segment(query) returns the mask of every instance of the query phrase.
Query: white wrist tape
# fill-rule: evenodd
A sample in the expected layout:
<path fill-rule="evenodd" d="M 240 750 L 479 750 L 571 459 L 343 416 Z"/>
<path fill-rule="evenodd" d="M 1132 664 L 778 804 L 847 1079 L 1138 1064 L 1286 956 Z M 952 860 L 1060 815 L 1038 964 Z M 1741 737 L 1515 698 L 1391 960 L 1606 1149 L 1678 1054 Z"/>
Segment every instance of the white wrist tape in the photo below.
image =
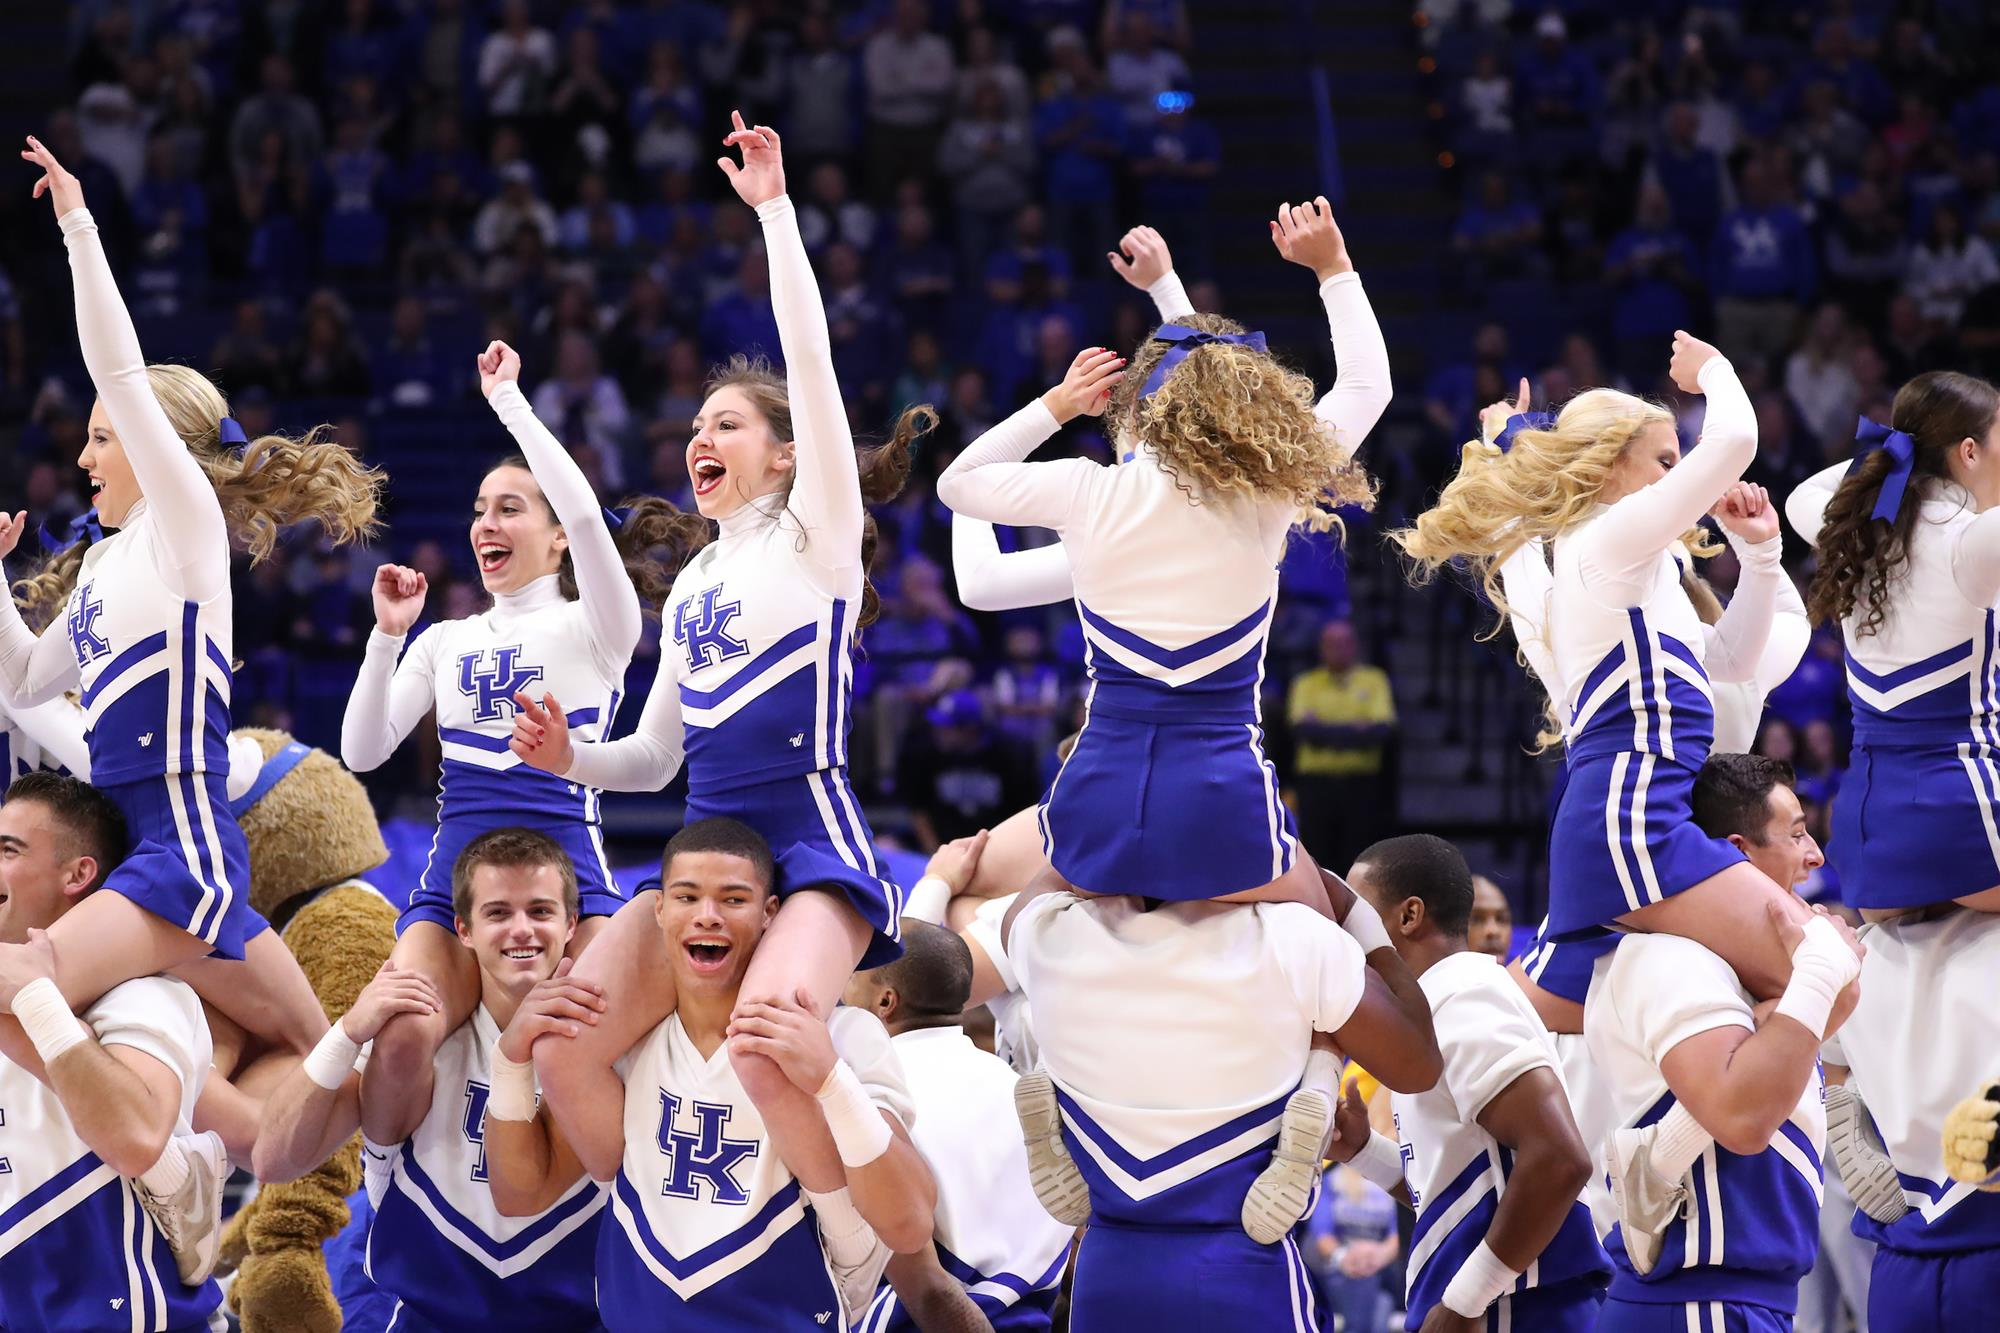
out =
<path fill-rule="evenodd" d="M 1400 1143 L 1378 1132 L 1372 1132 L 1369 1140 L 1348 1163 L 1364 1177 L 1385 1191 L 1390 1191 L 1403 1182 L 1404 1176 Z"/>
<path fill-rule="evenodd" d="M 53 981 L 47 978 L 39 978 L 22 987 L 15 996 L 12 1011 L 46 1067 L 91 1035 L 90 1031 L 73 1013 Z"/>
<path fill-rule="evenodd" d="M 489 1118 L 520 1122 L 531 1121 L 536 1117 L 537 1095 L 532 1061 L 514 1062 L 503 1055 L 497 1047 L 492 1051 L 490 1074 L 491 1079 L 487 1112 Z"/>
<path fill-rule="evenodd" d="M 880 1157 L 890 1146 L 892 1133 L 881 1112 L 869 1098 L 850 1066 L 843 1060 L 838 1060 L 815 1096 L 822 1110 L 844 1166 L 854 1168 L 865 1166 Z"/>
<path fill-rule="evenodd" d="M 1816 915 L 1804 927 L 1804 937 L 1792 954 L 1792 978 L 1776 1007 L 1776 1013 L 1793 1018 L 1823 1041 L 1831 1012 L 1841 990 L 1859 975 L 1861 961 L 1843 939 L 1832 920 Z"/>
<path fill-rule="evenodd" d="M 334 1022 L 302 1064 L 305 1074 L 314 1084 L 327 1091 L 338 1091 L 354 1067 L 363 1048 L 347 1035 L 341 1023 Z"/>
<path fill-rule="evenodd" d="M 953 893 L 951 886 L 942 878 L 927 874 L 921 878 L 908 894 L 901 916 L 937 925 L 942 922 Z"/>
<path fill-rule="evenodd" d="M 1356 891 L 1354 901 L 1342 926 L 1360 946 L 1366 956 L 1379 949 L 1394 948 L 1378 913 L 1371 904 Z"/>
<path fill-rule="evenodd" d="M 1441 1297 L 1441 1303 L 1462 1317 L 1476 1319 L 1483 1315 L 1492 1303 L 1511 1288 L 1521 1275 L 1498 1259 L 1483 1239 L 1453 1277 Z"/>

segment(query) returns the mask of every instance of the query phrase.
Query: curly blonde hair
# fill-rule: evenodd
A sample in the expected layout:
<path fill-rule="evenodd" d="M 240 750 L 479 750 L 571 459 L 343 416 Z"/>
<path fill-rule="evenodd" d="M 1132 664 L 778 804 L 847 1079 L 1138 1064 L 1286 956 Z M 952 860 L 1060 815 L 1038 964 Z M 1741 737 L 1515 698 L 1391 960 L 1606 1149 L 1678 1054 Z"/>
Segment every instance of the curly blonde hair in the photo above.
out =
<path fill-rule="evenodd" d="M 1314 530 L 1341 530 L 1338 507 L 1373 508 L 1376 486 L 1336 436 L 1333 426 L 1315 415 L 1316 392 L 1310 377 L 1287 367 L 1270 354 L 1241 344 L 1209 343 L 1190 352 L 1151 396 L 1140 399 L 1139 392 L 1171 345 L 1152 337 L 1140 344 L 1112 398 L 1108 414 L 1126 436 L 1146 442 L 1184 491 L 1198 503 L 1203 494 L 1289 499 L 1298 511 L 1294 524 Z M 1245 327 L 1215 314 L 1191 314 L 1175 322 L 1206 333 L 1241 335 Z"/>
<path fill-rule="evenodd" d="M 231 413 L 225 397 L 205 375 L 185 365 L 157 364 L 146 367 L 149 384 L 173 428 L 214 484 L 232 540 L 257 564 L 272 554 L 283 526 L 317 518 L 336 545 L 367 538 L 378 530 L 377 512 L 383 480 L 382 471 L 366 466 L 322 425 L 300 439 L 272 433 L 251 441 L 238 452 L 221 443 L 220 422 Z M 26 620 L 38 630 L 54 618 L 74 586 L 87 542 L 77 542 L 50 557 L 35 573 L 16 582 L 12 590 Z"/>
<path fill-rule="evenodd" d="M 1615 465 L 1641 433 L 1653 425 L 1674 426 L 1674 417 L 1664 406 L 1617 390 L 1602 388 L 1585 391 L 1566 402 L 1551 429 L 1518 429 L 1507 453 L 1481 438 L 1463 446 L 1460 469 L 1431 509 L 1420 515 L 1413 526 L 1389 534 L 1412 563 L 1412 581 L 1425 583 L 1447 564 L 1462 564 L 1497 611 L 1496 621 L 1479 638 L 1490 639 L 1505 621 L 1509 610 L 1502 586 L 1500 566 L 1527 542 L 1552 540 L 1583 520 L 1594 509 Z M 1688 575 L 1682 583 L 1706 620 L 1721 606 L 1699 576 Z M 1698 524 L 1681 538 L 1692 555 L 1708 558 L 1723 548 Z M 1559 701 L 1549 698 L 1546 727 L 1537 740 L 1542 749 L 1562 738 Z"/>

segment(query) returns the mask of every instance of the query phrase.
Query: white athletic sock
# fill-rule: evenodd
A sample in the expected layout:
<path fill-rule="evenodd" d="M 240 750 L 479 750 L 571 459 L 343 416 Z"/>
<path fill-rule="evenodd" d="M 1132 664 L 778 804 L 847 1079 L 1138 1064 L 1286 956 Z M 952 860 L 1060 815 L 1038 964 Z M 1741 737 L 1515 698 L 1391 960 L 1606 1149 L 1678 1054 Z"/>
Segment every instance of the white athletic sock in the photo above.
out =
<path fill-rule="evenodd" d="M 853 1268 L 868 1259 L 878 1241 L 875 1234 L 853 1204 L 849 1189 L 845 1186 L 830 1192 L 803 1191 L 817 1216 L 821 1236 L 829 1261 L 838 1268 Z"/>
<path fill-rule="evenodd" d="M 1715 1141 L 1678 1100 L 1661 1119 L 1649 1155 L 1649 1166 L 1660 1178 L 1670 1183 L 1677 1183 L 1687 1174 L 1693 1163 Z"/>
<path fill-rule="evenodd" d="M 157 1196 L 166 1197 L 172 1195 L 182 1188 L 190 1173 L 190 1164 L 182 1139 L 177 1135 L 168 1139 L 160 1158 L 141 1175 L 140 1183 Z"/>
<path fill-rule="evenodd" d="M 1318 1090 L 1327 1097 L 1330 1110 L 1337 1108 L 1341 1097 L 1342 1063 L 1334 1053 L 1326 1049 L 1315 1047 L 1309 1052 L 1299 1090 Z M 1322 1138 L 1320 1150 L 1323 1157 L 1335 1125 L 1330 1114 L 1327 1132 Z"/>

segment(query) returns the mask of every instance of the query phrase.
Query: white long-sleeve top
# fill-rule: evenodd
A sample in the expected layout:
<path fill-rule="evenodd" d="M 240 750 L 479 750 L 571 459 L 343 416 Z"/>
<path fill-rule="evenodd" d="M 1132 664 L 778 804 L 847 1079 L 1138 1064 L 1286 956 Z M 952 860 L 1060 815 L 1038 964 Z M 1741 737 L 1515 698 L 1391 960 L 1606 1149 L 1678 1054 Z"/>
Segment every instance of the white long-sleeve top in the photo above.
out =
<path fill-rule="evenodd" d="M 977 520 L 1053 528 L 1067 550 L 1095 680 L 1147 681 L 1182 691 L 1181 705 L 1209 689 L 1240 695 L 1254 685 L 1276 590 L 1277 570 L 1296 510 L 1290 502 L 1235 495 L 1192 497 L 1142 440 L 1131 463 L 1109 467 L 1082 459 L 1022 461 L 1059 427 L 1039 398 L 970 445 L 939 478 L 938 494 L 955 512 Z M 1315 409 L 1350 453 L 1379 417 L 1390 396 L 1387 351 L 1357 275 L 1346 272 L 1320 285 L 1340 365 L 1340 379 Z"/>
<path fill-rule="evenodd" d="M 1910 479 L 1921 507 L 1908 544 L 1908 563 L 1891 586 L 1883 621 L 1874 633 L 1857 633 L 1868 608 L 1859 606 L 1842 623 L 1857 745 L 1922 747 L 2000 743 L 2000 627 L 1996 627 L 1996 605 L 2000 603 L 2000 509 L 1979 510 L 1972 494 L 1953 480 L 1920 476 Z M 1843 480 L 1848 463 L 1835 464 L 1807 480 L 1785 501 L 1786 516 L 1800 534 L 1817 545 L 1827 504 Z"/>
<path fill-rule="evenodd" d="M 65 695 L 34 705 L 23 705 L 10 701 L 0 692 L 0 784 L 43 768 L 61 770 L 88 781 L 90 771 L 84 721 L 80 707 Z"/>
<path fill-rule="evenodd" d="M 659 673 L 633 734 L 610 742 L 577 744 L 568 779 L 609 790 L 658 790 L 687 759 L 691 792 L 710 792 L 846 765 L 853 674 L 852 645 L 864 585 L 860 553 L 864 516 L 854 444 L 835 373 L 823 306 L 788 195 L 759 205 L 771 270 L 771 295 L 784 358 L 795 434 L 795 461 L 790 492 L 758 497 L 719 522 L 719 535 L 680 572 L 667 603 Z"/>
<path fill-rule="evenodd" d="M 1710 635 L 1681 585 L 1680 539 L 1744 473 L 1756 453 L 1756 422 L 1753 407 L 1728 360 L 1715 356 L 1698 373 L 1707 406 L 1701 443 L 1660 480 L 1606 506 L 1555 539 L 1549 639 L 1555 676 L 1562 684 L 1570 759 L 1634 750 L 1697 768 L 1713 744 L 1714 705 L 1709 680 L 1751 680 L 1768 637 L 1776 589 L 1765 576 L 1777 557 L 1749 547 L 1746 564 L 1760 569 L 1733 601 L 1729 628 Z"/>
<path fill-rule="evenodd" d="M 82 356 L 143 497 L 126 513 L 122 527 L 88 549 L 61 621 L 38 637 L 27 628 L 10 598 L 0 597 L 0 683 L 21 705 L 39 704 L 80 685 L 92 780 L 103 785 L 163 775 L 227 770 L 232 632 L 228 527 L 213 487 L 152 392 L 134 327 L 118 291 L 90 211 L 77 207 L 59 219 L 70 257 Z"/>
<path fill-rule="evenodd" d="M 435 711 L 444 758 L 440 816 L 503 811 L 538 814 L 571 811 L 589 823 L 597 820 L 597 792 L 526 767 L 509 749 L 516 691 L 554 695 L 565 707 L 570 724 L 583 740 L 605 735 L 612 723 L 641 626 L 639 600 L 594 493 L 581 470 L 537 418 L 515 384 L 497 386 L 490 404 L 514 437 L 566 535 L 579 594 L 573 602 L 562 595 L 558 575 L 548 575 L 513 593 L 496 596 L 494 606 L 482 614 L 436 625 L 403 651 L 406 637 L 373 630 L 343 719 L 341 758 L 355 772 L 380 767 L 425 716 Z M 533 504 L 533 496 L 494 501 Z"/>

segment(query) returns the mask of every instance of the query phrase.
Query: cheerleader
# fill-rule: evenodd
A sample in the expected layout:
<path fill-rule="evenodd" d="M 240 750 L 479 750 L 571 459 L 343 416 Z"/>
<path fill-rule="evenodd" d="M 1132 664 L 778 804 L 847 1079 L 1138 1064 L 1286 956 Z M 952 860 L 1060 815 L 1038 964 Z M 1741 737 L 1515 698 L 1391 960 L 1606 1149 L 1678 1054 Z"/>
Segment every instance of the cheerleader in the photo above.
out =
<path fill-rule="evenodd" d="M 78 706 L 62 695 L 33 706 L 23 705 L 0 694 L 0 789 L 16 778 L 45 767 L 88 780 L 88 753 L 82 712 Z"/>
<path fill-rule="evenodd" d="M 1053 527 L 1067 553 L 1086 640 L 1091 687 L 1084 729 L 1041 804 L 1040 829 L 1045 854 L 1065 881 L 1086 892 L 1117 893 L 1143 882 L 1149 894 L 1170 899 L 1284 897 L 1323 904 L 1325 893 L 1298 845 L 1263 749 L 1259 692 L 1279 561 L 1292 526 L 1331 527 L 1335 505 L 1368 502 L 1372 490 L 1351 455 L 1389 401 L 1387 351 L 1327 204 L 1283 208 L 1270 233 L 1282 256 L 1316 271 L 1335 342 L 1341 380 L 1315 407 L 1309 379 L 1285 369 L 1263 349 L 1263 338 L 1219 317 L 1187 313 L 1157 330 L 1128 367 L 1112 352 L 1091 348 L 1079 356 L 1063 382 L 968 447 L 938 479 L 939 497 L 958 514 L 979 521 Z M 1125 464 L 1110 468 L 1080 459 L 1028 463 L 1024 457 L 1075 415 L 1109 413 Z"/>
<path fill-rule="evenodd" d="M 684 516 L 659 499 L 633 501 L 622 517 L 602 509 L 581 469 L 535 415 L 518 385 L 520 358 L 509 345 L 494 341 L 478 358 L 482 392 L 521 450 L 486 473 L 472 507 L 469 543 L 492 609 L 432 627 L 405 650 L 406 638 L 423 610 L 427 588 L 423 574 L 396 564 L 378 568 L 372 591 L 377 621 L 342 723 L 341 758 L 356 773 L 378 768 L 427 715 L 435 714 L 442 754 L 438 825 L 429 860 L 399 924 L 394 964 L 428 977 L 444 1002 L 442 1013 L 398 1016 L 377 1038 L 373 1058 L 387 1068 L 429 1069 L 441 1043 L 470 1017 L 478 998 L 477 967 L 455 932 L 451 878 L 459 853 L 478 836 L 504 826 L 526 827 L 548 834 L 568 853 L 578 875 L 581 918 L 571 952 L 623 903 L 604 854 L 596 788 L 562 780 L 523 763 L 509 748 L 517 692 L 549 692 L 570 702 L 567 723 L 586 741 L 606 735 L 619 705 L 627 666 L 641 634 L 642 602 L 658 606 L 669 582 L 645 552 L 672 539 Z M 378 1077 L 364 1088 L 364 1116 L 373 1142 L 401 1142 L 429 1109 L 429 1099 L 402 1095 L 422 1082 Z"/>
<path fill-rule="evenodd" d="M 1581 1005 L 1596 957 L 1616 945 L 1610 926 L 1688 936 L 1728 959 L 1752 991 L 1768 999 L 1782 993 L 1792 966 L 1766 913 L 1806 917 L 1804 904 L 1756 871 L 1730 843 L 1703 835 L 1692 823 L 1689 804 L 1694 776 L 1713 744 L 1714 706 L 1710 680 L 1752 680 L 1768 640 L 1776 589 L 1775 526 L 1769 508 L 1730 494 L 1755 454 L 1755 414 L 1730 364 L 1711 346 L 1677 332 L 1670 372 L 1681 391 L 1708 395 L 1702 445 L 1683 460 L 1669 411 L 1616 390 L 1594 389 L 1577 396 L 1547 426 L 1522 425 L 1504 452 L 1475 443 L 1436 506 L 1396 538 L 1425 574 L 1464 559 L 1497 607 L 1510 605 L 1501 585 L 1503 563 L 1537 539 L 1551 543 L 1554 567 L 1546 604 L 1547 675 L 1568 756 L 1568 775 L 1551 832 L 1549 933 L 1576 964 L 1546 971 L 1539 984 Z M 1707 627 L 1686 587 L 1677 545 L 1699 555 L 1715 549 L 1693 525 L 1714 508 L 1750 572 L 1728 613 Z"/>
<path fill-rule="evenodd" d="M 1993 809 L 2000 790 L 2000 464 L 2000 392 L 1982 380 L 1954 372 L 1928 372 L 1913 379 L 1896 394 L 1888 426 L 1861 420 L 1856 458 L 1816 474 L 1787 499 L 1786 512 L 1796 530 L 1815 545 L 1819 562 L 1806 601 L 1815 623 L 1840 622 L 1844 638 L 1854 727 L 1852 765 L 1835 807 L 1829 850 L 1847 904 L 1875 917 L 1945 901 L 2000 912 L 2000 838 Z"/>
<path fill-rule="evenodd" d="M 577 742 L 555 697 L 524 701 L 514 729 L 513 751 L 535 766 L 589 787 L 642 791 L 663 788 L 685 760 L 688 770 L 687 822 L 725 814 L 753 826 L 779 852 L 782 907 L 750 962 L 737 1013 L 804 990 L 830 1011 L 856 966 L 875 967 L 899 957 L 900 892 L 880 863 L 846 771 L 855 632 L 875 617 L 878 602 L 865 574 L 873 532 L 863 501 L 891 498 L 907 474 L 910 440 L 932 420 L 927 407 L 905 411 L 891 443 L 857 458 L 834 369 L 824 313 L 785 182 L 779 135 L 736 117 L 724 146 L 741 149 L 742 162 L 720 161 L 739 197 L 758 212 L 769 251 L 772 299 L 786 366 L 785 379 L 739 357 L 712 378 L 687 451 L 697 509 L 720 533 L 681 569 L 670 594 L 659 675 L 631 737 Z M 607 1011 L 575 1041 L 538 1043 L 535 1059 L 545 1093 L 559 1119 L 599 1053 L 607 1065 L 660 1022 L 673 1005 L 670 976 L 657 963 L 656 897 L 649 892 L 619 913 L 581 956 L 574 975 L 604 987 Z M 838 1158 L 825 1143 L 817 1109 L 767 1057 L 742 1052 L 732 1041 L 730 1059 L 787 1165 L 812 1197 L 826 1231 L 860 1223 L 832 1197 L 844 1191 Z M 841 1241 L 829 1240 L 837 1265 L 846 1262 Z"/>
<path fill-rule="evenodd" d="M 247 848 L 226 800 L 231 653 L 230 551 L 240 541 L 255 561 L 270 555 L 282 525 L 317 518 L 338 543 L 372 530 L 380 478 L 335 443 L 270 436 L 247 441 L 215 386 L 189 367 L 145 364 L 79 183 L 32 137 L 22 157 L 43 169 L 33 195 L 50 194 L 70 255 L 81 351 L 99 396 L 78 463 L 88 472 L 105 538 L 74 543 L 19 587 L 23 606 L 0 597 L 0 688 L 30 707 L 80 687 L 91 781 L 118 805 L 128 824 L 131 852 L 104 884 L 48 931 L 56 956 L 55 995 L 37 989 L 32 1006 L 17 998 L 13 1013 L 31 1041 L 74 1024 L 71 1016 L 123 981 L 174 969 L 229 1019 L 274 1047 L 307 1052 L 328 1026 L 313 991 L 285 946 L 248 904 Z M 144 1183 L 173 1195 L 188 1181 L 188 1164 L 166 1159 Z M 24 530 L 24 514 L 0 524 L 0 558 L 12 553 Z M 14 966 L 24 945 L 0 945 L 0 971 Z M 23 610 L 50 629 L 38 635 L 23 619 Z"/>

